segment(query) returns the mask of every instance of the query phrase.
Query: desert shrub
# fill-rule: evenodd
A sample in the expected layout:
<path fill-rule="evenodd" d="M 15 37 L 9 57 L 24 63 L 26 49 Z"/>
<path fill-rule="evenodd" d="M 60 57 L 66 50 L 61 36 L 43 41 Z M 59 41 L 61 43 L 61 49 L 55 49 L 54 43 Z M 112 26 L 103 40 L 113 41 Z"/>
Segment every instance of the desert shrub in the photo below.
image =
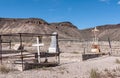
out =
<path fill-rule="evenodd" d="M 105 72 L 109 71 L 107 70 L 109 69 L 104 69 Z"/>
<path fill-rule="evenodd" d="M 116 63 L 119 64 L 120 64 L 120 60 L 118 59 L 116 59 Z"/>
<path fill-rule="evenodd" d="M 118 66 L 117 68 L 112 70 L 104 69 L 104 71 L 98 72 L 97 70 L 93 69 L 91 69 L 90 73 L 90 77 L 88 78 L 116 78 L 120 77 L 119 72 L 115 72 L 120 70 Z"/>
<path fill-rule="evenodd" d="M 100 78 L 100 73 L 98 73 L 96 69 L 91 69 L 90 74 L 90 78 Z"/>
<path fill-rule="evenodd" d="M 120 67 L 116 67 L 116 71 L 119 71 L 120 73 Z"/>
<path fill-rule="evenodd" d="M 65 72 L 66 68 L 64 67 L 60 67 L 57 69 L 62 70 L 64 70 Z"/>
<path fill-rule="evenodd" d="M 106 74 L 106 76 L 111 78 L 115 78 L 115 76 L 111 71 L 107 71 Z"/>
<path fill-rule="evenodd" d="M 2 65 L 0 67 L 0 72 L 3 73 L 9 73 L 11 69 L 9 69 L 9 68 Z"/>
<path fill-rule="evenodd" d="M 116 78 L 115 73 L 116 75 L 116 69 L 108 70 L 110 69 L 105 69 L 104 72 L 101 73 L 101 78 Z"/>
<path fill-rule="evenodd" d="M 75 52 L 77 51 L 71 53 L 75 54 L 80 54 L 80 52 Z"/>
<path fill-rule="evenodd" d="M 45 71 L 47 70 L 50 71 L 56 71 L 51 67 L 44 67 L 43 65 L 42 70 L 46 70 Z"/>

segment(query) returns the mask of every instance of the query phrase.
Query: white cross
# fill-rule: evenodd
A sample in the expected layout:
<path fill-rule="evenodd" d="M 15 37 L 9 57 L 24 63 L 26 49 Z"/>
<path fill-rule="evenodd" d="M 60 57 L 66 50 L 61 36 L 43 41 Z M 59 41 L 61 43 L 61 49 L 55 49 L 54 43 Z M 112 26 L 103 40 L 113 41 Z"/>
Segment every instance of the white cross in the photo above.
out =
<path fill-rule="evenodd" d="M 39 42 L 40 38 L 39 40 L 39 37 L 37 37 L 37 44 L 33 44 L 32 46 L 36 46 L 37 47 L 38 55 L 38 61 L 40 64 L 40 47 L 44 46 L 44 44 Z"/>

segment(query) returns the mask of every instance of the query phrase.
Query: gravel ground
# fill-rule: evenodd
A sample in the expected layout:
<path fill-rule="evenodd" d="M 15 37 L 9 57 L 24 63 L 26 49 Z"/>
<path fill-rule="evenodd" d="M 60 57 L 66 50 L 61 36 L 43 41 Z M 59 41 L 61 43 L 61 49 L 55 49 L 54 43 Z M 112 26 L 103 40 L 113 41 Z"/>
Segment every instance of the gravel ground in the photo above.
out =
<path fill-rule="evenodd" d="M 46 68 L 48 67 L 39 68 L 28 70 L 21 72 L 23 71 L 12 71 L 8 73 L 0 73 L 0 78 L 87 78 L 91 77 L 89 76 L 91 69 L 96 69 L 100 71 L 102 71 L 107 70 L 105 69 L 112 70 L 118 68 L 120 68 L 120 64 L 118 64 L 116 63 L 116 59 L 119 59 L 120 61 L 120 57 L 108 56 L 104 56 L 96 58 L 90 59 L 85 61 L 81 61 L 79 56 L 78 56 L 79 54 L 74 54 L 69 57 L 67 57 L 67 55 L 67 53 L 63 55 L 66 55 L 66 56 L 62 56 L 61 54 L 61 64 L 58 66 L 54 67 L 50 67 Z M 75 55 L 76 55 L 76 59 L 75 56 Z M 70 55 L 69 53 L 68 55 Z M 119 78 L 118 76 L 117 78 Z"/>

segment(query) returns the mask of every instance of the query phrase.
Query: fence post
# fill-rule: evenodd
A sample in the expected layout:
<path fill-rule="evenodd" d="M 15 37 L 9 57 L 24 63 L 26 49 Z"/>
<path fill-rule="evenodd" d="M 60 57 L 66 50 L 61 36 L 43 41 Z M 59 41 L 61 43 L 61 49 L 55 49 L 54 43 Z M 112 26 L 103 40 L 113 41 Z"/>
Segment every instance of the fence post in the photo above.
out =
<path fill-rule="evenodd" d="M 21 47 L 20 52 L 21 50 L 21 54 L 22 66 L 22 71 L 23 69 L 23 52 Z M 22 37 L 21 33 L 19 33 L 20 41 L 20 45 L 22 48 Z"/>
<path fill-rule="evenodd" d="M 0 34 L 0 55 L 1 65 L 2 63 L 2 39 Z"/>

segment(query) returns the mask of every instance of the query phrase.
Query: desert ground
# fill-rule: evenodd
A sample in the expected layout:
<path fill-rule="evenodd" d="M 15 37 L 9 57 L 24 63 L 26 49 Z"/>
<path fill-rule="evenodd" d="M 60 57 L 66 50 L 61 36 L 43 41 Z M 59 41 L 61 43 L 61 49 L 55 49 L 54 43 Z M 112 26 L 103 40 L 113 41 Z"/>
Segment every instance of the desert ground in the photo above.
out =
<path fill-rule="evenodd" d="M 94 70 L 99 73 L 100 73 L 99 76 L 100 74 L 102 75 L 98 78 L 120 78 L 120 64 L 116 62 L 117 59 L 120 60 L 120 57 L 110 56 L 105 55 L 107 56 L 103 56 L 96 58 L 90 59 L 85 61 L 81 61 L 79 56 L 75 58 L 74 56 L 68 57 L 70 58 L 66 58 L 62 56 L 61 57 L 61 62 L 59 66 L 53 67 L 45 67 L 39 68 L 23 71 L 11 71 L 7 73 L 0 73 L 0 78 L 91 78 L 91 74 L 89 74 L 93 71 L 91 70 Z"/>
<path fill-rule="evenodd" d="M 73 42 L 68 42 L 68 43 L 64 45 L 60 45 L 60 46 L 62 53 L 60 55 L 60 64 L 58 66 L 52 67 L 44 67 L 32 69 L 23 71 L 13 70 L 10 71 L 5 73 L 6 72 L 0 72 L 0 78 L 120 78 L 120 56 L 118 55 L 113 55 L 115 54 L 108 56 L 110 55 L 104 55 L 99 57 L 93 58 L 86 60 L 83 61 L 81 55 L 84 51 L 83 47 L 83 43 Z M 109 52 L 109 49 L 108 42 L 101 42 L 101 51 Z M 117 52 L 118 54 L 119 48 L 119 42 L 113 42 L 113 47 L 112 51 Z M 86 52 L 90 50 L 85 48 Z M 116 46 L 117 46 L 117 49 L 113 48 Z M 63 42 L 59 43 L 62 44 L 62 43 Z"/>

